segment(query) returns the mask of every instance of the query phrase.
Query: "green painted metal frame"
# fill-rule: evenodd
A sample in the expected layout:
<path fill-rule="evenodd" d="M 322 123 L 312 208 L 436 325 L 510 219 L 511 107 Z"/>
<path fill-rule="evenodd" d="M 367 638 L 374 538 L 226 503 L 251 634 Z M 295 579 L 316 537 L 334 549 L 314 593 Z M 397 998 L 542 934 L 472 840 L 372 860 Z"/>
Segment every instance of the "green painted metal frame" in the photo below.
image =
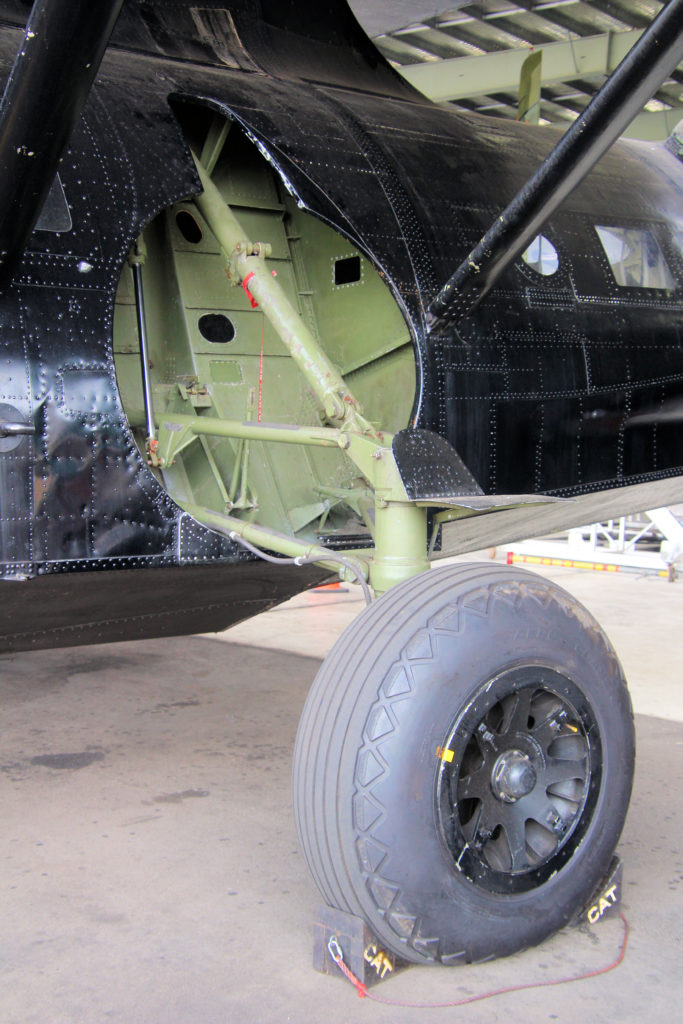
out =
<path fill-rule="evenodd" d="M 158 457 L 161 465 L 172 465 L 179 453 L 198 438 L 214 436 L 239 440 L 341 448 L 350 457 L 366 479 L 374 497 L 374 548 L 354 553 L 368 564 L 367 575 L 376 593 L 380 593 L 399 582 L 430 567 L 427 555 L 427 510 L 408 499 L 391 447 L 392 435 L 384 435 L 379 439 L 333 428 L 230 421 L 212 417 L 172 413 L 161 419 L 158 426 Z M 339 568 L 329 561 L 329 552 L 320 545 L 312 545 L 248 521 L 214 512 L 199 506 L 184 504 L 186 510 L 205 525 L 225 531 L 229 529 L 250 542 L 289 557 L 310 557 L 317 551 L 319 562 L 327 567 Z"/>
<path fill-rule="evenodd" d="M 243 420 L 234 417 L 235 402 L 226 416 L 224 402 L 199 382 L 200 376 L 173 373 L 160 385 L 152 430 L 148 429 L 147 450 L 150 464 L 170 478 L 169 489 L 187 512 L 207 527 L 253 547 L 298 562 L 316 562 L 349 580 L 368 581 L 378 594 L 412 576 L 427 570 L 441 523 L 526 501 L 539 502 L 538 496 L 487 498 L 481 495 L 423 500 L 410 500 L 393 453 L 394 434 L 366 420 L 360 402 L 307 323 L 316 321 L 294 307 L 285 286 L 292 283 L 283 272 L 282 240 L 273 235 L 269 243 L 251 241 L 227 199 L 210 177 L 229 134 L 224 124 L 213 123 L 201 151 L 208 167 L 194 157 L 205 191 L 193 200 L 214 240 L 211 251 L 219 263 L 211 286 L 217 290 L 243 287 L 302 376 L 307 398 L 313 397 L 313 423 L 267 422 L 256 417 L 256 390 L 250 387 Z M 271 502 L 259 503 L 259 484 L 254 490 L 249 456 L 253 442 L 261 445 L 260 453 L 267 463 L 273 458 L 271 446 L 291 445 L 301 448 L 337 450 L 349 468 L 338 477 L 312 478 L 312 490 L 298 490 L 299 504 L 283 505 L 288 532 L 281 530 Z M 370 532 L 373 544 L 350 552 L 334 550 L 335 529 L 323 526 L 340 503 L 355 512 Z M 185 476 L 186 452 L 194 443 L 200 447 L 209 470 L 195 491 L 196 477 Z M 259 209 L 282 210 L 267 193 Z M 200 291 L 189 308 L 204 308 L 206 299 Z M 308 295 L 305 272 L 298 282 L 298 295 Z M 213 481 L 213 500 L 206 501 L 206 479 Z M 234 443 L 226 465 L 224 440 Z M 170 395 L 177 391 L 184 403 L 180 409 Z M 157 306 L 163 308 L 167 299 L 157 290 Z M 290 407 L 280 405 L 278 415 L 291 415 Z M 245 303 L 241 294 L 238 303 L 225 303 L 228 310 Z M 347 366 L 355 367 L 354 355 L 346 353 Z M 299 527 L 291 513 L 301 513 Z M 143 400 L 148 415 L 152 401 Z M 428 514 L 433 518 L 428 539 Z M 193 452 L 188 462 L 197 465 Z"/>
<path fill-rule="evenodd" d="M 376 429 L 363 415 L 361 405 L 291 303 L 265 261 L 272 251 L 267 243 L 251 241 L 200 160 L 194 158 L 204 191 L 194 201 L 219 243 L 225 260 L 227 281 L 234 286 L 242 284 L 250 297 L 258 304 L 294 360 L 319 403 L 321 418 L 331 426 L 306 426 L 230 420 L 199 414 L 166 413 L 159 417 L 155 466 L 170 467 L 181 452 L 195 441 L 211 437 L 235 440 L 246 447 L 251 441 L 338 448 L 345 452 L 366 480 L 374 501 L 373 548 L 355 553 L 376 594 L 427 569 L 427 512 L 408 499 L 392 450 L 392 435 Z M 257 524 L 252 510 L 250 519 L 243 519 L 185 502 L 182 506 L 203 524 L 287 557 L 314 559 L 323 566 L 339 570 L 339 563 L 327 549 Z M 205 148 L 209 166 L 214 162 L 227 133 L 218 133 Z M 235 479 L 225 492 L 227 513 L 240 505 L 234 502 Z"/>
<path fill-rule="evenodd" d="M 244 284 L 253 300 L 257 302 L 283 342 L 319 401 L 326 417 L 333 424 L 346 426 L 369 436 L 377 436 L 375 429 L 363 416 L 360 404 L 347 386 L 343 378 L 326 356 L 313 335 L 294 308 L 265 262 L 271 251 L 268 244 L 249 240 L 234 213 L 199 160 L 195 156 L 195 162 L 203 190 L 195 202 L 222 248 L 225 257 L 228 279 L 234 284 Z"/>

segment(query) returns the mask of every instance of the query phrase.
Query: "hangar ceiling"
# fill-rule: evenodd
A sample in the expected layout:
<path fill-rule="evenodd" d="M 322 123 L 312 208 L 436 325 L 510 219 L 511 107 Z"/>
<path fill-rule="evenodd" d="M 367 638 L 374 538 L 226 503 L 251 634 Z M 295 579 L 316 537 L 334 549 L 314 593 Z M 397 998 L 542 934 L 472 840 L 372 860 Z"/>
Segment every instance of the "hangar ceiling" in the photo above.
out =
<path fill-rule="evenodd" d="M 542 50 L 540 109 L 536 108 L 540 124 L 571 122 L 581 113 L 599 87 L 664 5 L 663 0 L 480 0 L 475 3 L 459 0 L 349 0 L 354 12 L 385 56 L 416 88 L 437 101 L 452 103 L 457 108 L 512 119 L 517 119 L 521 66 L 531 50 Z M 625 133 L 633 137 L 653 140 L 666 138 L 683 116 L 683 65 L 662 86 Z"/>

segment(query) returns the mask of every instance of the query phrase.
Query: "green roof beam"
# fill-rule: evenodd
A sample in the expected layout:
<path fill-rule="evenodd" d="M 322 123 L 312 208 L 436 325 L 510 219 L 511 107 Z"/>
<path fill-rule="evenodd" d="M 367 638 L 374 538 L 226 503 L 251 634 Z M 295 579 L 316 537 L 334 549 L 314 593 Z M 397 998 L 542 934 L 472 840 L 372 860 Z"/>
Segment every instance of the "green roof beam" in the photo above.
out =
<path fill-rule="evenodd" d="M 438 102 L 458 100 L 471 96 L 510 92 L 517 93 L 522 65 L 529 54 L 528 47 L 479 56 L 462 57 L 436 62 L 422 63 L 396 69 L 415 87 L 428 97 Z M 550 43 L 534 48 L 543 52 L 542 84 L 546 85 L 600 74 L 609 75 L 618 65 L 642 33 L 637 29 L 623 32 L 607 33 L 556 43 Z"/>

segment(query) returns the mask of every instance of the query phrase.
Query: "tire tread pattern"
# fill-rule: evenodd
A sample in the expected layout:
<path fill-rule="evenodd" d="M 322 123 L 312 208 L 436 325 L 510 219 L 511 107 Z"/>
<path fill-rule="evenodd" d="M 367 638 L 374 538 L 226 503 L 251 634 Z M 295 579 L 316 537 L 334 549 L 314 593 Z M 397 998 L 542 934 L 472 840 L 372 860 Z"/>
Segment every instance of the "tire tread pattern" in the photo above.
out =
<path fill-rule="evenodd" d="M 523 596 L 544 606 L 554 600 L 569 616 L 585 615 L 585 623 L 615 666 L 614 676 L 625 686 L 621 669 L 607 638 L 592 617 L 562 589 L 525 570 L 473 563 L 433 570 L 397 586 L 369 607 L 341 636 L 320 669 L 302 714 L 295 750 L 293 788 L 295 812 L 302 848 L 315 882 L 327 903 L 368 920 L 375 930 L 383 924 L 393 937 L 393 947 L 412 962 L 471 962 L 470 949 L 447 949 L 438 936 L 423 933 L 423 922 L 405 907 L 400 889 L 381 873 L 390 851 L 376 833 L 386 814 L 376 791 L 389 769 L 379 747 L 400 725 L 393 705 L 413 698 L 416 686 L 413 669 L 436 658 L 440 636 L 460 636 L 475 622 L 489 616 L 496 601 L 515 605 Z M 354 842 L 351 852 L 343 839 L 337 795 L 340 790 L 340 766 L 350 743 L 357 750 L 351 814 Z M 390 670 L 377 676 L 374 670 L 381 660 L 385 665 L 392 658 Z M 482 959 L 491 959 L 497 952 L 494 948 Z"/>

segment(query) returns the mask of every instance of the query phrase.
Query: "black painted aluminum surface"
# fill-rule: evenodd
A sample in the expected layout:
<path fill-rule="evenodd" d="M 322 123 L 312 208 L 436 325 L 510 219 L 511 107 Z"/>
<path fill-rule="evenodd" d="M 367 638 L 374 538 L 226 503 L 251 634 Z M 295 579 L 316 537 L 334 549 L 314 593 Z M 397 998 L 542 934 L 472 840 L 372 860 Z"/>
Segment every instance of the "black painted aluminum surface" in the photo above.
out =
<path fill-rule="evenodd" d="M 397 432 L 392 441 L 392 451 L 408 498 L 412 501 L 441 498 L 445 499 L 482 494 L 481 490 L 453 447 L 436 433 L 418 429 L 407 429 Z"/>
<path fill-rule="evenodd" d="M 71 230 L 34 230 L 11 285 L 0 294 L 0 403 L 37 432 L 0 454 L 0 562 L 5 579 L 96 570 L 222 565 L 227 586 L 246 558 L 233 544 L 199 526 L 172 501 L 147 468 L 132 439 L 117 390 L 112 349 L 112 310 L 119 277 L 131 243 L 160 209 L 200 189 L 169 101 L 206 104 L 239 122 L 264 151 L 302 204 L 350 238 L 387 277 L 414 336 L 419 377 L 413 424 L 445 436 L 485 494 L 590 495 L 657 481 L 671 502 L 683 498 L 683 165 L 664 146 L 618 143 L 543 229 L 559 254 L 558 271 L 544 278 L 521 262 L 507 269 L 477 311 L 435 339 L 426 334 L 426 309 L 441 285 L 537 167 L 559 136 L 554 131 L 459 115 L 423 100 L 384 63 L 340 0 L 315 7 L 290 0 L 205 0 L 203 5 L 127 0 L 102 67 L 58 171 L 72 222 Z M 622 288 L 616 284 L 594 225 L 645 227 L 654 234 L 676 282 L 673 289 Z M 7 75 L 20 44 L 27 7 L 17 0 L 0 2 L 0 59 Z M 36 603 L 37 587 L 32 582 L 12 584 L 12 602 L 49 619 L 54 600 Z M 275 569 L 272 601 L 307 583 L 301 576 Z M 105 619 L 108 587 L 93 592 L 89 615 Z M 154 573 L 140 573 L 131 585 L 155 595 Z M 226 623 L 248 615 L 254 609 L 247 603 L 226 613 Z"/>
<path fill-rule="evenodd" d="M 503 269 L 522 253 L 551 215 L 622 133 L 683 59 L 683 0 L 670 0 L 636 43 L 580 116 L 574 121 L 534 175 L 496 220 L 431 303 L 430 312 L 437 318 L 431 330 L 447 319 L 455 323 L 473 309 L 494 284 Z"/>
<path fill-rule="evenodd" d="M 63 150 L 76 123 L 89 92 L 121 7 L 121 0 L 36 0 L 3 97 L 0 109 L 0 282 L 6 284 L 20 257 L 52 184 Z"/>

